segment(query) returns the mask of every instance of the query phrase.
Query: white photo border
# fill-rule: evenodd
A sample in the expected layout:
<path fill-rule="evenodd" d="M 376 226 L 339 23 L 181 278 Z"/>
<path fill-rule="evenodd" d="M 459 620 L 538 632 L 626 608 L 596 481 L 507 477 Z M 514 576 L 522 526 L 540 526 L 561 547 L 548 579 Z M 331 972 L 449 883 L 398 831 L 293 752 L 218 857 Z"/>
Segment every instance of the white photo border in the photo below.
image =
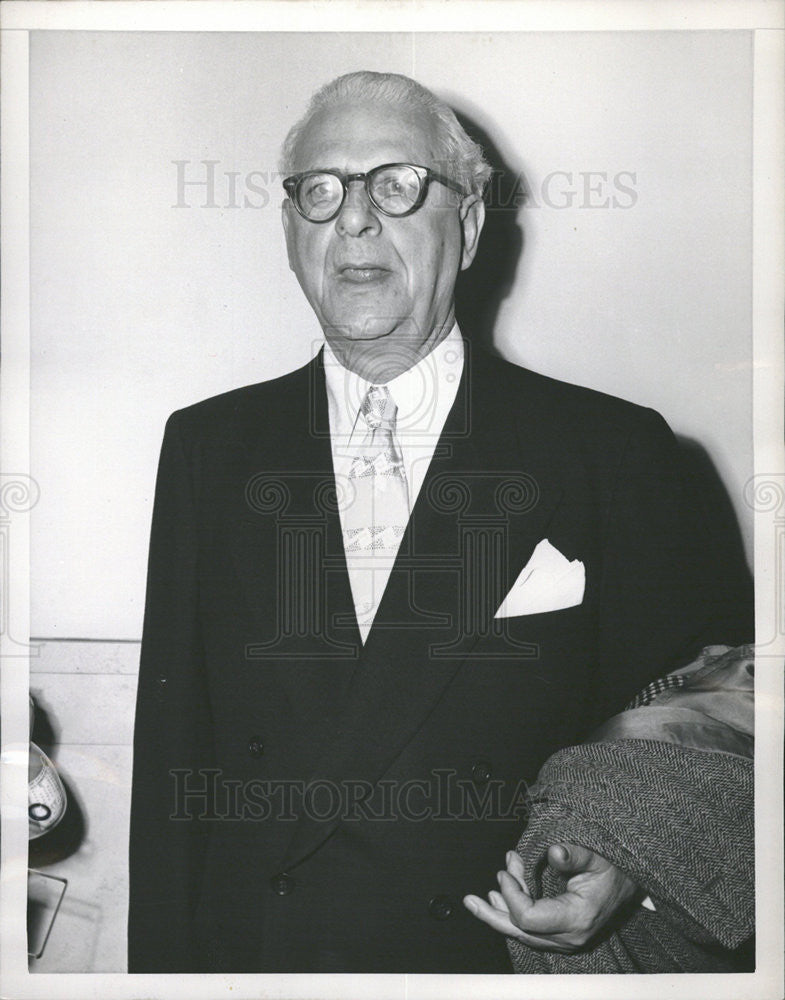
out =
<path fill-rule="evenodd" d="M 2 28 L 2 398 L 2 490 L 19 504 L 3 555 L 10 572 L 9 613 L 0 636 L 0 703 L 3 709 L 0 802 L 2 821 L 2 878 L 0 882 L 0 979 L 3 996 L 36 998 L 133 997 L 300 997 L 453 998 L 557 997 L 614 998 L 772 998 L 780 996 L 783 976 L 782 763 L 783 694 L 782 663 L 785 646 L 779 604 L 785 591 L 785 472 L 782 412 L 783 348 L 782 342 L 785 202 L 783 195 L 783 4 L 779 2 L 548 2 L 508 0 L 485 2 L 346 3 L 341 0 L 307 3 L 310 31 L 439 31 L 448 23 L 450 31 L 754 30 L 753 343 L 755 466 L 755 568 L 759 647 L 756 677 L 756 830 L 758 925 L 756 973 L 738 975 L 539 977 L 495 977 L 388 975 L 198 975 L 28 974 L 25 929 L 27 849 L 26 787 L 29 666 L 17 637 L 29 635 L 29 541 L 23 494 L 29 481 L 29 293 L 28 32 L 32 30 L 261 31 L 302 30 L 304 2 L 165 2 L 158 3 L 3 3 L 0 13 Z"/>

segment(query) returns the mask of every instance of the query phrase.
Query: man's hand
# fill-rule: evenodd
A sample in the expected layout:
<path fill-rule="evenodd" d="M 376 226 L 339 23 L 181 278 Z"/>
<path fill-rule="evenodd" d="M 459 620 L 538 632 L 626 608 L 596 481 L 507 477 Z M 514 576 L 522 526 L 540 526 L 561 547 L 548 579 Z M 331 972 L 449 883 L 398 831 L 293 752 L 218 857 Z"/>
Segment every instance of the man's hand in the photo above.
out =
<path fill-rule="evenodd" d="M 621 907 L 639 893 L 639 887 L 616 867 L 599 855 L 581 846 L 568 844 L 551 846 L 548 851 L 548 862 L 551 867 L 569 877 L 566 891 L 557 897 L 537 900 L 533 899 L 524 880 L 522 860 L 515 851 L 506 854 L 507 870 L 499 872 L 497 876 L 501 892 L 490 891 L 487 902 L 476 896 L 470 895 L 464 898 L 464 904 L 476 916 L 501 933 L 514 938 L 535 949 L 570 954 L 582 948 L 600 931 Z"/>

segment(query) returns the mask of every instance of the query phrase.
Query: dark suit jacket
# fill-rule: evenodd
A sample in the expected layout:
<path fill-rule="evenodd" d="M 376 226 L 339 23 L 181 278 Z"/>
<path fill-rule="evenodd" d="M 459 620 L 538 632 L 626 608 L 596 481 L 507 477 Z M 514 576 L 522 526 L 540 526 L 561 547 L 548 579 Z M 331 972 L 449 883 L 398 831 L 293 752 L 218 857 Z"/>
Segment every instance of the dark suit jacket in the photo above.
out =
<path fill-rule="evenodd" d="M 173 414 L 165 433 L 154 510 L 135 737 L 130 862 L 129 971 L 342 971 L 479 972 L 510 971 L 504 939 L 464 911 L 462 895 L 487 892 L 524 826 L 524 788 L 554 750 L 576 743 L 651 679 L 691 660 L 704 644 L 750 639 L 748 583 L 718 575 L 685 489 L 674 438 L 658 414 L 598 393 L 558 382 L 492 358 L 469 355 L 459 391 L 416 505 L 371 634 L 363 648 L 354 619 L 334 490 L 324 379 L 320 359 L 282 378 L 221 395 Z M 542 538 L 586 567 L 586 591 L 581 606 L 499 621 L 492 616 Z"/>

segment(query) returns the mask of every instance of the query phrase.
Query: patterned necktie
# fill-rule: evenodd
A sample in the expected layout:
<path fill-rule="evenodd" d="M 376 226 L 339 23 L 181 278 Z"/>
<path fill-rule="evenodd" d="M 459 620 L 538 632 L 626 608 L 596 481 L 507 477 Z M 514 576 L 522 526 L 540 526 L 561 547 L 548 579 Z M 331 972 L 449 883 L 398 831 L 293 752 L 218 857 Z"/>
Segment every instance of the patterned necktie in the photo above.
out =
<path fill-rule="evenodd" d="M 349 491 L 343 511 L 344 545 L 357 618 L 362 637 L 366 638 L 378 606 L 393 562 L 409 519 L 409 504 L 406 477 L 400 449 L 395 434 L 397 407 L 386 386 L 370 386 L 361 404 L 360 415 L 366 426 L 367 432 L 351 465 L 349 475 Z"/>

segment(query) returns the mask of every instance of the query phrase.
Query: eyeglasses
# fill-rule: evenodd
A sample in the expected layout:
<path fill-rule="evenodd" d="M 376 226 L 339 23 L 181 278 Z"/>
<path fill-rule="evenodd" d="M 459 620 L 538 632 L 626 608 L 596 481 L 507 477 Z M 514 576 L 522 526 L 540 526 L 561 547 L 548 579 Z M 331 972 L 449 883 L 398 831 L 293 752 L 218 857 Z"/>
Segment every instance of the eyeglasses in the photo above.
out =
<path fill-rule="evenodd" d="M 436 181 L 465 196 L 463 189 L 453 181 L 424 166 L 402 163 L 391 163 L 378 166 L 365 173 L 346 174 L 329 170 L 302 172 L 284 179 L 283 185 L 299 214 L 313 223 L 327 223 L 337 216 L 345 200 L 349 182 L 363 181 L 367 195 L 374 207 L 387 216 L 402 217 L 412 214 L 424 203 L 430 181 Z"/>

